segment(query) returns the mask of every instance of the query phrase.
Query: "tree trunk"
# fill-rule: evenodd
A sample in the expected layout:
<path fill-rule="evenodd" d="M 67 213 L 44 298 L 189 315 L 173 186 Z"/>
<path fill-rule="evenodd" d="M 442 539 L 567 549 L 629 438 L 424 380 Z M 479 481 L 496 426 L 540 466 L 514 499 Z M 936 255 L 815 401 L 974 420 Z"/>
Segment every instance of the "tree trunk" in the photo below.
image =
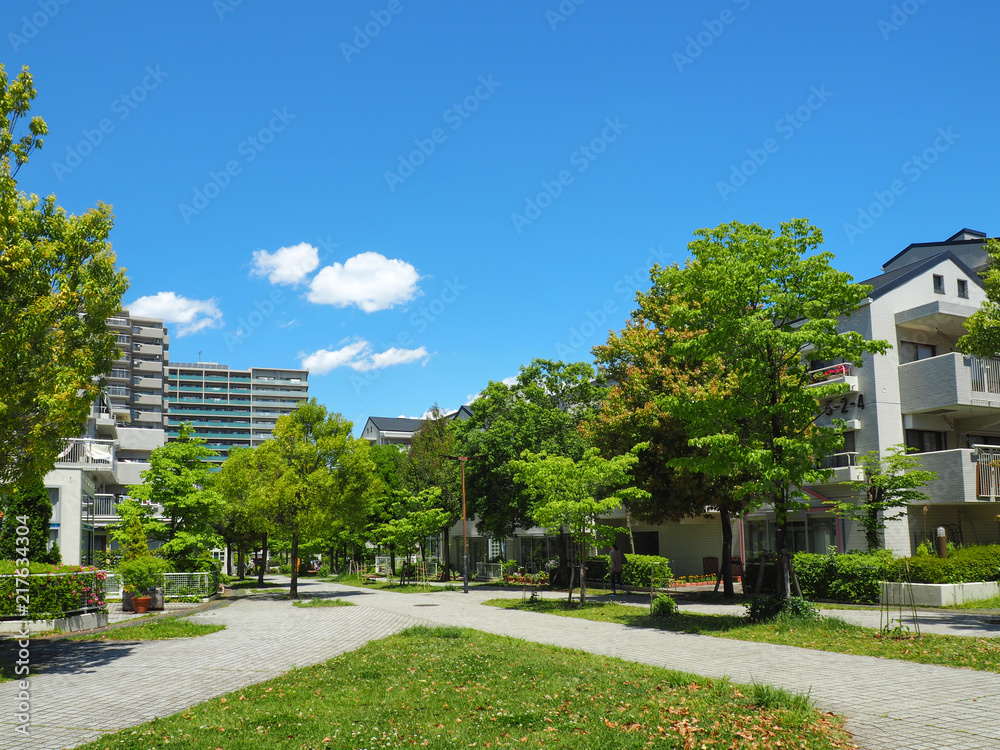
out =
<path fill-rule="evenodd" d="M 450 524 L 446 524 L 443 531 L 444 544 L 443 545 L 443 569 L 440 577 L 441 579 L 450 581 L 452 572 L 451 553 L 451 546 L 449 542 L 448 535 Z"/>
<path fill-rule="evenodd" d="M 226 556 L 226 571 L 227 575 L 232 576 L 232 546 L 231 541 L 227 541 L 226 548 L 227 553 Z"/>
<path fill-rule="evenodd" d="M 243 542 L 239 542 L 238 545 L 238 558 L 237 569 L 238 577 L 241 581 L 245 578 L 245 546 Z"/>
<path fill-rule="evenodd" d="M 266 532 L 263 535 L 262 541 L 261 562 L 258 571 L 258 585 L 264 585 L 264 577 L 267 565 L 268 547 L 268 536 Z"/>
<path fill-rule="evenodd" d="M 632 532 L 633 523 L 632 516 L 628 505 L 626 503 L 625 508 L 625 514 L 626 526 L 628 531 L 629 545 L 629 550 L 630 554 L 635 554 L 633 531 Z"/>
<path fill-rule="evenodd" d="M 733 540 L 732 528 L 729 510 L 725 507 L 720 507 L 720 518 L 722 525 L 722 544 L 721 567 L 720 571 L 722 578 L 725 598 L 733 598 L 735 595 L 732 573 L 732 538 Z"/>
<path fill-rule="evenodd" d="M 777 568 L 777 594 L 785 597 L 786 601 L 790 601 L 791 595 L 790 575 L 789 571 L 790 563 L 790 558 L 788 546 L 788 534 L 787 519 L 785 518 L 779 522 L 777 530 L 778 563 Z"/>
<path fill-rule="evenodd" d="M 581 541 L 580 574 L 580 601 L 581 605 L 586 605 L 586 551 L 585 542 Z"/>
<path fill-rule="evenodd" d="M 298 582 L 298 558 L 299 536 L 298 531 L 292 533 L 291 550 L 291 581 L 289 594 L 290 598 L 294 599 L 298 598 L 297 584 Z"/>
<path fill-rule="evenodd" d="M 569 565 L 569 567 L 568 597 L 567 601 L 570 602 L 572 601 L 572 594 L 573 590 L 574 576 L 575 568 Z"/>
<path fill-rule="evenodd" d="M 387 579 L 391 579 L 395 575 L 396 567 L 395 550 L 394 546 L 389 546 L 390 560 L 390 564 L 389 569 L 387 573 Z"/>

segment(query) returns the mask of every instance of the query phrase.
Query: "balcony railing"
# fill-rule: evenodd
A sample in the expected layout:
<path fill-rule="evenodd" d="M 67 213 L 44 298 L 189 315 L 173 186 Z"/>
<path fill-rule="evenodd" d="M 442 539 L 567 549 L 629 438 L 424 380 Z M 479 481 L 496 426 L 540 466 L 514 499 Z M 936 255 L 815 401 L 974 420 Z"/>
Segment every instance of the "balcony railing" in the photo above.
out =
<path fill-rule="evenodd" d="M 972 391 L 979 393 L 1000 394 L 1000 359 L 988 358 L 970 358 Z"/>
<path fill-rule="evenodd" d="M 81 438 L 73 438 L 68 440 L 64 449 L 58 456 L 56 460 L 56 464 L 68 464 L 89 469 L 104 469 L 113 471 L 115 467 L 115 449 L 113 441 L 96 440 Z"/>
<path fill-rule="evenodd" d="M 830 381 L 835 381 L 855 374 L 851 363 L 842 363 L 813 370 L 809 372 L 810 385 L 818 385 Z"/>
<path fill-rule="evenodd" d="M 822 459 L 820 464 L 822 469 L 833 469 L 857 466 L 857 452 L 843 452 L 832 454 Z"/>
<path fill-rule="evenodd" d="M 981 498 L 988 498 L 994 500 L 1000 500 L 1000 446 L 973 445 L 976 468 L 976 478 L 977 496 Z"/>

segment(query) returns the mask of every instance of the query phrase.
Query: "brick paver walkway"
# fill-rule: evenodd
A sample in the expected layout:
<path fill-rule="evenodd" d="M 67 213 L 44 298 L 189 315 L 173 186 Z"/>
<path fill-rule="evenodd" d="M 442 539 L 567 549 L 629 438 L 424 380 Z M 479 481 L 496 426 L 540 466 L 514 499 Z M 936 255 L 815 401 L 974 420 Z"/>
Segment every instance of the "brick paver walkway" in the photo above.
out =
<path fill-rule="evenodd" d="M 229 691 L 276 676 L 291 668 L 321 661 L 420 622 L 455 625 L 711 676 L 727 676 L 738 682 L 763 682 L 810 694 L 820 709 L 847 715 L 849 729 L 863 748 L 913 750 L 1000 748 L 1000 675 L 707 637 L 647 630 L 606 623 L 479 606 L 481 601 L 499 595 L 494 591 L 395 594 L 308 581 L 301 583 L 302 594 L 349 597 L 358 607 L 299 609 L 287 602 L 249 598 L 196 615 L 199 621 L 226 623 L 228 630 L 196 639 L 134 643 L 123 642 L 32 644 L 32 661 L 48 667 L 32 679 L 32 737 L 26 742 L 13 732 L 12 715 L 16 700 L 16 682 L 0 683 L 0 726 L 0 747 L 15 750 L 51 750 L 78 745 L 99 735 L 158 716 L 164 716 Z"/>

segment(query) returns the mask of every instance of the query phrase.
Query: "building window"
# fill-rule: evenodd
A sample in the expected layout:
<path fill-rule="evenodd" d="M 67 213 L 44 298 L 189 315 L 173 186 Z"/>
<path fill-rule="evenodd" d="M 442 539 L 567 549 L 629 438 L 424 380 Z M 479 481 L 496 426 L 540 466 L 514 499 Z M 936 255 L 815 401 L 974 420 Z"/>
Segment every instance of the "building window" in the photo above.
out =
<path fill-rule="evenodd" d="M 957 283 L 958 289 L 958 297 L 967 299 L 969 296 L 969 292 L 968 281 L 964 279 L 959 279 Z"/>
<path fill-rule="evenodd" d="M 934 292 L 940 294 L 944 294 L 945 292 L 944 278 L 942 275 L 934 274 L 933 277 L 933 282 Z"/>
<path fill-rule="evenodd" d="M 911 448 L 920 453 L 947 450 L 947 444 L 946 437 L 944 432 L 917 430 L 905 430 L 905 442 L 907 447 Z"/>
<path fill-rule="evenodd" d="M 903 364 L 930 358 L 937 356 L 936 351 L 936 346 L 931 344 L 918 343 L 906 341 L 900 341 L 900 360 Z"/>

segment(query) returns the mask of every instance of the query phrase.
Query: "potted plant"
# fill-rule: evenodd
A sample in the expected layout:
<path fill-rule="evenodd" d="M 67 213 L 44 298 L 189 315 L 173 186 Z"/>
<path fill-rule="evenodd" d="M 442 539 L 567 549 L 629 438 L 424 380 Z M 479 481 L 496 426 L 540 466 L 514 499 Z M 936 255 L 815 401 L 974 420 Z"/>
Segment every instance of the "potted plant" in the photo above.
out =
<path fill-rule="evenodd" d="M 147 612 L 151 601 L 149 591 L 163 584 L 163 574 L 169 570 L 169 563 L 165 560 L 150 555 L 146 555 L 122 562 L 118 569 L 118 573 L 122 578 L 124 591 L 129 594 L 136 613 L 143 614 Z"/>

